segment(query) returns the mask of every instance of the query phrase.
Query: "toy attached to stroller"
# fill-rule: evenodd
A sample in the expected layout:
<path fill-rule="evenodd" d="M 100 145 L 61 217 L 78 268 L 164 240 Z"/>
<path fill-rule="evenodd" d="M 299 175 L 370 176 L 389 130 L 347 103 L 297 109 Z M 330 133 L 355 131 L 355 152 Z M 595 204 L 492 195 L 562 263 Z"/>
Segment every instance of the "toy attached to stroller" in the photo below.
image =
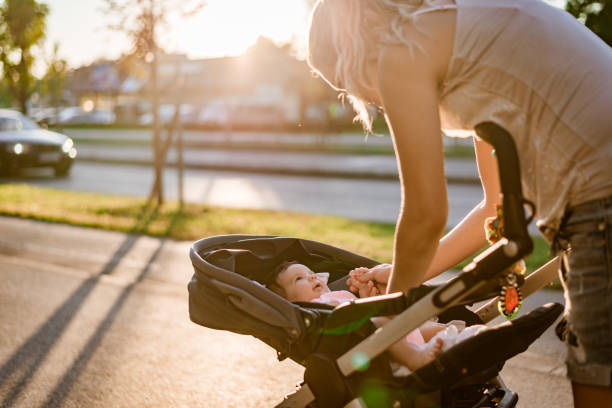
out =
<path fill-rule="evenodd" d="M 490 321 L 490 307 L 477 315 L 464 306 L 495 297 L 506 287 L 517 288 L 525 281 L 513 275 L 509 268 L 532 251 L 532 241 L 527 233 L 516 150 L 511 135 L 494 123 L 483 123 L 475 128 L 479 136 L 493 145 L 498 159 L 503 197 L 504 221 L 503 237 L 469 265 L 455 278 L 439 286 L 422 285 L 405 295 L 399 293 L 360 299 L 334 307 L 319 303 L 291 302 L 265 288 L 278 264 L 290 260 L 304 264 L 314 271 L 330 272 L 331 289 L 346 289 L 345 283 L 348 272 L 357 267 L 373 267 L 380 262 L 323 243 L 289 237 L 233 235 L 206 238 L 193 244 L 190 255 L 195 272 L 189 286 L 189 307 L 191 320 L 206 327 L 255 336 L 277 350 L 279 359 L 290 358 L 305 367 L 304 381 L 277 406 L 285 407 L 410 407 L 422 405 L 450 407 L 514 407 L 519 397 L 505 386 L 498 374 L 507 359 L 523 351 L 551 325 L 564 309 L 558 304 L 544 305 L 521 317 L 487 329 L 445 351 L 431 362 L 406 376 L 395 376 L 385 350 L 426 321 L 437 316 L 439 321 L 464 320 L 469 325 Z M 372 316 L 398 315 L 384 326 L 376 330 L 370 320 Z"/>

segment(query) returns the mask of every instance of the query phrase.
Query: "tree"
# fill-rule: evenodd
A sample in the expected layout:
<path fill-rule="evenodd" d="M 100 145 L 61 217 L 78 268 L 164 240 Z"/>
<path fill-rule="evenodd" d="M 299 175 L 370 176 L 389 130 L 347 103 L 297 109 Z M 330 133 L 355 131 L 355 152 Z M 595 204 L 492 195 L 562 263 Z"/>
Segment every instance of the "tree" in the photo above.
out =
<path fill-rule="evenodd" d="M 597 35 L 605 41 L 608 45 L 612 46 L 612 0 L 601 0 L 597 1 L 589 0 L 568 0 L 566 4 L 566 10 L 582 22 Z"/>
<path fill-rule="evenodd" d="M 173 15 L 185 18 L 195 15 L 206 5 L 206 0 L 106 0 L 106 13 L 119 18 L 117 22 L 109 28 L 127 33 L 132 42 L 132 54 L 140 58 L 144 58 L 150 67 L 149 93 L 151 100 L 153 119 L 154 182 L 148 200 L 156 200 L 158 205 L 162 205 L 164 200 L 163 187 L 163 170 L 166 153 L 171 141 L 171 133 L 162 143 L 159 116 L 158 56 L 161 50 L 158 39 L 159 31 L 167 26 L 169 18 Z"/>
<path fill-rule="evenodd" d="M 9 107 L 11 102 L 9 96 L 9 92 L 8 87 L 4 80 L 0 76 L 0 108 Z"/>
<path fill-rule="evenodd" d="M 47 5 L 39 3 L 35 0 L 6 0 L 0 8 L 0 61 L 4 78 L 9 91 L 17 101 L 20 109 L 23 113 L 27 114 L 27 102 L 34 88 L 35 80 L 31 72 L 34 59 L 31 49 L 45 37 L 46 19 L 49 9 Z"/>
<path fill-rule="evenodd" d="M 58 56 L 59 45 L 55 44 L 51 58 L 47 62 L 47 70 L 42 80 L 42 93 L 48 100 L 50 104 L 56 111 L 56 117 L 63 98 L 63 89 L 67 74 L 67 62 Z"/>

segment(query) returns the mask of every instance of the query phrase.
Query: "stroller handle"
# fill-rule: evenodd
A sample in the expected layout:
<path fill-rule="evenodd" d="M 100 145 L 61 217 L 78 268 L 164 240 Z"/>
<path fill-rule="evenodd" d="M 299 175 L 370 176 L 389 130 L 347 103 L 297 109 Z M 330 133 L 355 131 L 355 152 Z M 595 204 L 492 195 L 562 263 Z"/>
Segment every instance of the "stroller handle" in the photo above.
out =
<path fill-rule="evenodd" d="M 524 205 L 527 201 L 523 198 L 521 189 L 519 161 L 514 141 L 507 131 L 493 122 L 482 122 L 475 127 L 477 135 L 494 147 L 497 155 L 504 209 L 504 225 L 503 238 L 482 253 L 463 269 L 462 273 L 415 302 L 407 309 L 376 332 L 340 357 L 337 362 L 340 370 L 344 375 L 349 375 L 357 370 L 352 364 L 352 357 L 358 353 L 363 353 L 370 358 L 376 357 L 410 331 L 415 329 L 428 319 L 454 306 L 473 302 L 475 294 L 487 293 L 491 282 L 497 284 L 497 278 L 504 276 L 506 269 L 519 260 L 531 253 L 533 246 L 533 242 L 527 231 L 527 223 L 524 212 Z"/>
<path fill-rule="evenodd" d="M 525 217 L 524 204 L 528 203 L 532 205 L 532 211 L 534 211 L 534 206 L 523 198 L 521 186 L 519 160 L 515 142 L 511 135 L 502 127 L 493 122 L 481 122 L 475 126 L 476 134 L 486 142 L 493 146 L 498 163 L 500 183 L 503 199 L 504 236 L 509 240 L 528 246 L 522 250 L 526 252 L 531 252 L 532 244 L 527 228 L 528 222 Z"/>

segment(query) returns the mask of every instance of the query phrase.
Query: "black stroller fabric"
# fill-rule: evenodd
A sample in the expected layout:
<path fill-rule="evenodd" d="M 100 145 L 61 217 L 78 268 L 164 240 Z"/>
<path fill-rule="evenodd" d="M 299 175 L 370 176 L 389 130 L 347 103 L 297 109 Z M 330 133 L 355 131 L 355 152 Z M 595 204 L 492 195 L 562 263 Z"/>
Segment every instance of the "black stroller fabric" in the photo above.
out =
<path fill-rule="evenodd" d="M 211 251 L 202 255 L 203 259 L 211 264 L 236 273 L 265 285 L 269 284 L 275 269 L 282 262 L 288 260 L 296 261 L 305 265 L 315 272 L 323 271 L 330 272 L 332 277 L 345 275 L 355 266 L 337 258 L 321 255 L 306 248 L 301 240 L 290 238 L 272 238 L 270 239 L 256 239 L 239 241 L 224 248 Z"/>
<path fill-rule="evenodd" d="M 549 303 L 538 308 L 523 316 L 487 329 L 477 335 L 458 344 L 439 356 L 435 361 L 423 367 L 411 374 L 408 384 L 417 385 L 420 390 L 432 390 L 442 386 L 449 386 L 455 384 L 462 379 L 494 367 L 500 370 L 506 360 L 526 350 L 558 317 L 564 308 L 561 304 Z"/>
<path fill-rule="evenodd" d="M 335 359 L 371 334 L 375 329 L 370 322 L 355 331 L 341 336 L 323 334 L 315 321 L 324 321 L 333 308 L 320 304 L 294 304 L 266 288 L 277 265 L 286 260 L 294 260 L 304 264 L 316 271 L 328 271 L 339 286 L 343 285 L 348 271 L 359 266 L 372 267 L 379 262 L 320 242 L 284 237 L 230 235 L 208 238 L 194 243 L 190 253 L 195 272 L 188 286 L 190 319 L 194 322 L 209 328 L 227 330 L 256 337 L 273 347 L 281 355 L 287 356 L 303 365 L 315 353 L 324 353 L 325 358 Z M 495 376 L 507 359 L 525 350 L 563 311 L 562 305 L 552 304 L 541 307 L 522 317 L 487 330 L 453 347 L 431 363 L 421 368 L 399 383 L 404 388 L 425 391 L 432 390 L 442 385 L 446 387 L 471 378 L 484 371 Z M 372 362 L 383 369 L 378 371 L 390 373 L 388 361 L 381 355 Z M 469 320 L 475 314 L 460 305 L 463 317 L 449 316 L 449 318 Z"/>
<path fill-rule="evenodd" d="M 303 317 L 313 315 L 311 310 L 294 304 L 265 288 L 276 266 L 286 260 L 294 260 L 305 264 L 314 270 L 330 272 L 330 281 L 345 276 L 353 268 L 359 266 L 371 267 L 379 263 L 368 258 L 328 245 L 313 241 L 283 237 L 231 235 L 210 238 L 196 242 L 189 253 L 195 272 L 188 286 L 190 319 L 194 322 L 206 327 L 254 336 L 270 345 L 280 353 L 291 357 L 298 362 L 307 354 L 310 347 L 307 328 Z"/>

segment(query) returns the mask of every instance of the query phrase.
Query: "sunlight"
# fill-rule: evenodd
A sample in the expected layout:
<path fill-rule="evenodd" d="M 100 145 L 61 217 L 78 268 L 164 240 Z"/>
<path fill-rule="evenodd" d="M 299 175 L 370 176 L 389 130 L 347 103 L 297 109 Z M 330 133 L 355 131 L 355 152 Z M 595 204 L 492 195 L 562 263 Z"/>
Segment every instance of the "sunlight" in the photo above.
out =
<path fill-rule="evenodd" d="M 307 9 L 304 1 L 300 0 L 210 0 L 208 4 L 199 15 L 187 20 L 181 21 L 176 24 L 171 24 L 173 31 L 170 47 L 185 52 L 191 57 L 238 55 L 254 44 L 259 36 L 265 36 L 276 42 L 285 43 L 303 35 L 306 28 Z"/>
<path fill-rule="evenodd" d="M 278 209 L 282 207 L 280 198 L 271 190 L 254 184 L 248 180 L 242 178 L 220 177 L 211 181 L 205 190 L 199 193 L 204 195 L 199 197 L 200 201 L 204 197 L 206 204 L 238 208 L 265 209 Z"/>

